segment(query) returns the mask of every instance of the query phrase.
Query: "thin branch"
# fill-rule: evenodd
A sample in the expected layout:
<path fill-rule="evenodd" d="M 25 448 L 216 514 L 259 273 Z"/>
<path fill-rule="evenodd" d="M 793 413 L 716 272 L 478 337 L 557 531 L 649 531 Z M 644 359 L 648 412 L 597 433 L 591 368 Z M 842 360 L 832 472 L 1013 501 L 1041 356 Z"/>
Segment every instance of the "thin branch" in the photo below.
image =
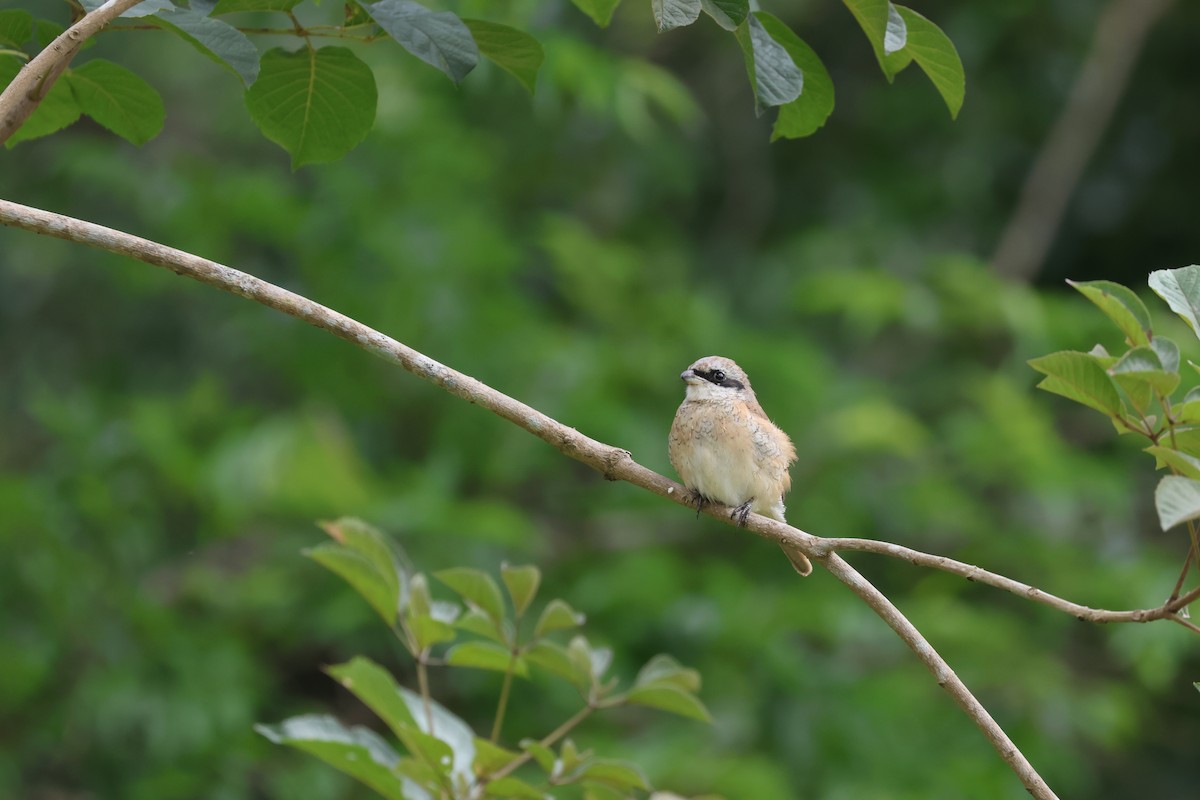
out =
<path fill-rule="evenodd" d="M 1149 32 L 1171 6 L 1174 0 L 1110 0 L 1099 16 L 1092 45 L 1063 109 L 1046 139 L 1021 190 L 1016 208 L 1000 238 L 991 264 L 999 274 L 1018 280 L 1029 280 L 1040 268 L 1052 243 L 1068 204 L 1110 121 L 1145 44 Z"/>
<path fill-rule="evenodd" d="M 950 572 L 972 581 L 998 588 L 1064 612 L 1081 620 L 1098 623 L 1111 623 L 1130 622 L 1143 623 L 1168 618 L 1200 597 L 1200 587 L 1181 597 L 1177 593 L 1161 606 L 1155 608 L 1118 611 L 1096 609 L 1071 602 L 1021 582 L 983 569 L 977 566 L 883 541 L 853 538 L 822 538 L 817 548 L 819 552 L 857 551 L 875 553 L 907 561 L 915 565 Z"/>
<path fill-rule="evenodd" d="M 589 703 L 545 737 L 538 743 L 543 747 L 549 747 L 556 743 L 595 711 L 596 707 Z M 505 777 L 532 759 L 532 753 L 527 749 L 523 754 L 514 759 L 490 775 L 479 785 L 477 794 L 485 789 L 487 783 Z"/>
<path fill-rule="evenodd" d="M 115 18 L 143 0 L 109 0 L 101 6 L 87 14 L 55 39 L 43 50 L 26 64 L 0 95 L 0 144 L 4 143 L 31 115 L 69 64 L 84 42 Z"/>

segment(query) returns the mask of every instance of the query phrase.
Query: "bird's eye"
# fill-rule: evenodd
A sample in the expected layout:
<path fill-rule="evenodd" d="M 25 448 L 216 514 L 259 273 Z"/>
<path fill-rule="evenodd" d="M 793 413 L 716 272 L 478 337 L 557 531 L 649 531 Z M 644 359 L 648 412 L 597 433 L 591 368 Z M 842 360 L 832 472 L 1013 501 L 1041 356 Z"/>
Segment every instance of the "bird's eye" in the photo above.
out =
<path fill-rule="evenodd" d="M 712 380 L 717 383 L 722 383 L 727 378 L 724 372 L 720 370 L 716 370 L 711 373 Z"/>

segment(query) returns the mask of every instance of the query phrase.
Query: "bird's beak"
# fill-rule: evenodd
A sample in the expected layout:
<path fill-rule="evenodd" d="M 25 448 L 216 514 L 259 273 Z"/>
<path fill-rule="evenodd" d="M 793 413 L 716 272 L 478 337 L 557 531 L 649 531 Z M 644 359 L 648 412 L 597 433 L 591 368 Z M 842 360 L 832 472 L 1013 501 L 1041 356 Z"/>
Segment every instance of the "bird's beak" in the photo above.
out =
<path fill-rule="evenodd" d="M 687 383 L 698 383 L 703 380 L 690 368 L 680 373 L 680 379 Z"/>

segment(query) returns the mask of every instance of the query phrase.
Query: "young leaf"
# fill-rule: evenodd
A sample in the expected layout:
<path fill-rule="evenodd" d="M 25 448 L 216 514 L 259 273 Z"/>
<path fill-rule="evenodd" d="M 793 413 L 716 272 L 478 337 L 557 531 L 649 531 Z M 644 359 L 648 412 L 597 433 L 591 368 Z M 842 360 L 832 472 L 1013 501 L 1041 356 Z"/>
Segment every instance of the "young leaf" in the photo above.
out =
<path fill-rule="evenodd" d="M 1155 445 L 1145 448 L 1145 452 L 1152 454 L 1156 459 L 1156 468 L 1168 466 L 1179 472 L 1182 476 L 1200 480 L 1200 459 L 1169 447 Z"/>
<path fill-rule="evenodd" d="M 400 738 L 409 730 L 419 729 L 416 720 L 401 692 L 400 687 L 388 671 L 368 658 L 357 656 L 348 662 L 328 667 L 324 670 L 352 693 L 377 715 Z"/>
<path fill-rule="evenodd" d="M 362 520 L 351 517 L 343 517 L 333 521 L 322 521 L 317 524 L 332 538 L 346 547 L 363 555 L 376 569 L 399 597 L 402 609 L 407 599 L 409 577 L 415 572 L 402 550 L 380 530 Z"/>
<path fill-rule="evenodd" d="M 585 615 L 574 610 L 571 606 L 561 599 L 553 599 L 544 609 L 535 627 L 534 635 L 537 639 L 550 632 L 577 627 L 583 624 L 586 619 Z"/>
<path fill-rule="evenodd" d="M 1200 481 L 1193 479 L 1174 475 L 1162 478 L 1155 491 L 1155 503 L 1162 529 L 1165 531 L 1183 522 L 1200 518 Z"/>
<path fill-rule="evenodd" d="M 698 671 L 681 666 L 672 656 L 664 654 L 658 654 L 645 664 L 639 672 L 634 685 L 643 685 L 658 682 L 671 683 L 687 691 L 694 692 L 699 690 L 701 685 L 701 678 Z"/>
<path fill-rule="evenodd" d="M 1104 312 L 1118 327 L 1134 346 L 1149 344 L 1152 333 L 1150 315 L 1144 304 L 1133 291 L 1122 285 L 1111 281 L 1098 281 L 1078 282 L 1067 280 L 1067 283 L 1080 292 Z"/>
<path fill-rule="evenodd" d="M 521 755 L 519 753 L 499 746 L 487 740 L 476 737 L 474 741 L 476 753 L 473 764 L 476 774 L 485 774 L 492 773 L 504 767 Z"/>
<path fill-rule="evenodd" d="M 625 695 L 626 702 L 656 708 L 687 717 L 708 722 L 712 721 L 711 716 L 700 700 L 691 693 L 671 683 L 656 682 L 631 688 Z"/>
<path fill-rule="evenodd" d="M 921 15 L 904 6 L 895 6 L 907 29 L 907 37 L 904 46 L 894 54 L 904 59 L 910 58 L 917 63 L 930 79 L 948 107 L 952 118 L 956 118 L 963 103 L 965 95 L 965 76 L 961 60 L 952 42 L 939 27 Z M 893 74 L 903 67 L 893 68 Z M 893 56 L 885 56 L 886 61 Z"/>
<path fill-rule="evenodd" d="M 690 25 L 697 20 L 701 11 L 701 0 L 651 0 L 653 14 L 660 33 L 679 27 Z"/>
<path fill-rule="evenodd" d="M 291 718 L 273 726 L 255 725 L 253 729 L 274 743 L 288 745 L 312 754 L 339 770 L 355 778 L 389 800 L 405 800 L 407 795 L 402 780 L 392 771 L 400 759 L 397 753 L 374 732 L 359 726 L 348 728 L 332 717 L 321 715 L 308 715 Z"/>
<path fill-rule="evenodd" d="M 578 666 L 568 655 L 565 649 L 558 645 L 543 640 L 532 646 L 525 654 L 525 658 L 529 663 L 542 668 L 569 681 L 582 693 L 586 693 L 591 683 L 591 667 L 590 662 Z"/>
<path fill-rule="evenodd" d="M 435 12 L 411 0 L 381 0 L 363 6 L 377 24 L 408 52 L 442 71 L 457 85 L 478 63 L 479 49 L 468 28 L 458 16 L 449 11 Z"/>
<path fill-rule="evenodd" d="M 701 0 L 701 7 L 719 26 L 729 31 L 734 31 L 742 24 L 749 12 L 749 0 Z"/>
<path fill-rule="evenodd" d="M 742 49 L 748 75 L 759 107 L 769 107 L 783 105 L 791 102 L 801 95 L 805 78 L 784 47 L 769 35 L 756 13 L 751 13 L 734 34 Z"/>
<path fill-rule="evenodd" d="M 531 785 L 517 778 L 511 776 L 507 776 L 488 783 L 486 789 L 487 796 L 501 798 L 517 798 L 533 800 L 546 800 L 546 796 Z"/>
<path fill-rule="evenodd" d="M 521 748 L 530 754 L 536 763 L 547 773 L 553 773 L 557 758 L 554 752 L 549 748 L 532 739 L 524 739 L 519 743 Z"/>
<path fill-rule="evenodd" d="M 315 547 L 304 550 L 303 554 L 324 566 L 347 581 L 380 615 L 389 626 L 395 623 L 399 602 L 398 591 L 363 554 L 334 543 L 324 543 Z"/>
<path fill-rule="evenodd" d="M 502 627 L 488 615 L 476 608 L 472 608 L 456 622 L 456 627 L 482 636 L 501 644 L 506 644 L 508 640 Z"/>
<path fill-rule="evenodd" d="M 610 22 L 616 8 L 622 0 L 572 0 L 573 4 L 591 18 L 596 25 L 602 28 L 606 28 Z"/>
<path fill-rule="evenodd" d="M 430 614 L 420 614 L 410 611 L 407 622 L 414 639 L 417 652 L 424 651 L 435 645 L 453 641 L 458 637 L 454 626 L 439 620 Z"/>
<path fill-rule="evenodd" d="M 1188 323 L 1194 332 L 1200 337 L 1200 266 L 1192 265 L 1176 269 L 1153 271 L 1149 277 L 1149 284 L 1153 291 L 1166 301 L 1171 309 Z"/>
<path fill-rule="evenodd" d="M 364 139 L 374 123 L 377 95 L 373 71 L 347 48 L 323 47 L 315 50 L 304 47 L 291 53 L 278 47 L 262 55 L 260 76 L 245 94 L 246 105 L 253 120 L 266 137 L 280 145 L 290 154 L 293 169 L 305 164 L 333 161 L 343 156 Z"/>
<path fill-rule="evenodd" d="M 481 53 L 513 76 L 532 94 L 535 90 L 538 71 L 544 60 L 544 52 L 540 43 L 531 35 L 515 28 L 483 20 L 463 19 Z"/>
<path fill-rule="evenodd" d="M 486 614 L 499 625 L 504 620 L 504 607 L 500 591 L 493 579 L 487 574 L 479 570 L 464 567 L 462 568 L 452 568 L 433 573 L 436 578 Z"/>
<path fill-rule="evenodd" d="M 1096 359 L 1089 354 L 1071 351 L 1064 351 L 1029 360 L 1030 366 L 1048 376 L 1039 383 L 1038 387 L 1074 400 L 1111 416 L 1119 415 L 1121 411 L 1121 401 L 1113 380 Z"/>
<path fill-rule="evenodd" d="M 155 89 L 133 72 L 115 63 L 100 59 L 94 59 L 69 71 L 65 76 L 82 112 L 110 131 L 134 144 L 141 145 L 153 138 L 161 131 L 165 117 L 165 109 L 161 98 Z"/>
<path fill-rule="evenodd" d="M 246 86 L 253 84 L 259 74 L 259 54 L 257 49 L 245 35 L 231 25 L 192 10 L 172 7 L 171 11 L 163 11 L 149 18 L 149 21 L 175 32 L 206 56 L 235 73 Z"/>
<path fill-rule="evenodd" d="M 578 774 L 579 779 L 597 782 L 627 792 L 631 792 L 636 789 L 649 791 L 650 787 L 645 777 L 636 765 L 628 762 L 609 759 L 596 758 L 585 764 Z"/>
<path fill-rule="evenodd" d="M 513 567 L 503 564 L 501 568 L 501 575 L 511 598 L 517 617 L 522 616 L 527 609 L 537 593 L 541 578 L 540 570 L 535 566 L 529 565 Z"/>
<path fill-rule="evenodd" d="M 756 17 L 770 36 L 784 48 L 792 60 L 800 69 L 804 75 L 803 90 L 797 99 L 779 107 L 779 113 L 772 131 L 771 141 L 781 138 L 800 138 L 810 135 L 822 127 L 834 109 L 834 87 L 826 69 L 816 53 L 781 21 L 766 12 L 756 12 Z"/>
<path fill-rule="evenodd" d="M 519 658 L 514 659 L 512 652 L 505 648 L 489 642 L 473 641 L 457 645 L 448 651 L 445 658 L 447 664 L 454 666 L 469 667 L 505 672 L 511 668 L 515 674 L 521 677 L 528 677 L 528 668 L 526 662 Z"/>

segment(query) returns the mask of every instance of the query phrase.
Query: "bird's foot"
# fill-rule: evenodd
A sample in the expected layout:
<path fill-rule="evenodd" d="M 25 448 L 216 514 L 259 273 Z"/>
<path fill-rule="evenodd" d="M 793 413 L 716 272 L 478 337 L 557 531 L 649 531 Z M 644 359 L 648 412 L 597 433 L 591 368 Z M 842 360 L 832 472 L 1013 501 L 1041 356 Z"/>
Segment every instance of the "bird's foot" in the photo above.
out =
<path fill-rule="evenodd" d="M 744 527 L 746 526 L 748 516 L 750 512 L 753 498 L 738 506 L 731 511 L 730 518 L 737 520 L 739 526 Z"/>
<path fill-rule="evenodd" d="M 698 491 L 694 489 L 689 489 L 690 494 L 689 499 L 689 503 L 695 505 L 696 509 L 696 517 L 698 518 L 704 507 L 712 502 Z"/>

